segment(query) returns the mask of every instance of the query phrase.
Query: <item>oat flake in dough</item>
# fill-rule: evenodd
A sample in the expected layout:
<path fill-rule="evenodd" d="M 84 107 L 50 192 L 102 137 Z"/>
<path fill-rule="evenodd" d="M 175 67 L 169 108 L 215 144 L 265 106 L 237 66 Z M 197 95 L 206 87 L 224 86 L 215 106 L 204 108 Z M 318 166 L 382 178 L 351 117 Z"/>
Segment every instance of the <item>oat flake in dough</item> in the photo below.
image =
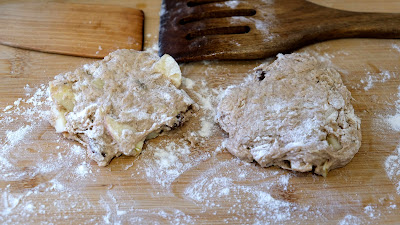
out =
<path fill-rule="evenodd" d="M 225 147 L 234 155 L 248 162 L 257 161 L 263 168 L 275 165 L 283 168 L 302 172 L 313 171 L 317 174 L 325 176 L 331 170 L 346 165 L 359 150 L 361 143 L 360 119 L 354 114 L 354 109 L 350 102 L 351 94 L 344 85 L 338 72 L 318 61 L 313 57 L 305 53 L 299 53 L 286 55 L 279 54 L 277 60 L 270 65 L 263 64 L 242 84 L 229 87 L 224 93 L 218 106 L 216 120 L 229 135 Z"/>
<path fill-rule="evenodd" d="M 153 138 L 171 129 L 181 125 L 188 118 L 195 107 L 193 100 L 182 90 L 178 89 L 181 82 L 181 73 L 178 65 L 172 57 L 165 55 L 160 58 L 153 53 L 130 50 L 118 50 L 106 56 L 104 60 L 85 65 L 77 70 L 56 76 L 54 81 L 50 82 L 50 96 L 53 101 L 51 123 L 55 127 L 57 132 L 63 133 L 65 137 L 73 139 L 78 141 L 87 147 L 89 157 L 102 166 L 106 166 L 111 159 L 122 154 L 132 156 L 140 153 L 145 140 Z"/>

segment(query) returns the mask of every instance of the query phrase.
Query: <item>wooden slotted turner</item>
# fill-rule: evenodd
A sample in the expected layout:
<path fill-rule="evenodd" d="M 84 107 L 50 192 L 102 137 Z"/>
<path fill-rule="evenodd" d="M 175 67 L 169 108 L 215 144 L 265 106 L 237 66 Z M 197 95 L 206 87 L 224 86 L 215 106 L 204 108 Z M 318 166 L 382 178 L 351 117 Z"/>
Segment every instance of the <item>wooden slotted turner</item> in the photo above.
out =
<path fill-rule="evenodd" d="M 102 58 L 117 49 L 124 48 L 142 50 L 143 40 L 143 26 L 144 16 L 142 11 L 136 9 L 124 7 L 108 5 L 82 4 L 49 2 L 27 3 L 20 2 L 18 3 L 0 3 L 0 44 L 32 50 L 54 53 L 87 57 Z"/>
<path fill-rule="evenodd" d="M 174 57 L 179 62 L 218 59 L 259 59 L 274 56 L 278 53 L 286 53 L 312 43 L 333 39 L 362 37 L 369 38 L 400 38 L 400 14 L 392 13 L 363 13 L 346 11 L 328 8 L 303 0 L 238 0 L 234 1 L 220 0 L 163 0 L 159 39 L 160 55 L 167 53 Z"/>

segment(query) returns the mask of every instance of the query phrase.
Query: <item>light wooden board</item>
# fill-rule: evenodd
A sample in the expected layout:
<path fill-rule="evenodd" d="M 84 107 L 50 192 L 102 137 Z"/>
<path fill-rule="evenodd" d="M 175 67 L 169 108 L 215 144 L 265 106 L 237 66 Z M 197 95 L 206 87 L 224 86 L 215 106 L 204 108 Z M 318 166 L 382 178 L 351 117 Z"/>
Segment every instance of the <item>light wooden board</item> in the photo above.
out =
<path fill-rule="evenodd" d="M 0 27 L 0 43 L 6 45 L 31 50 L 84 57 L 103 58 L 111 52 L 119 48 L 125 48 L 138 50 L 142 50 L 143 32 L 143 12 L 139 10 L 127 7 L 113 6 L 106 5 L 63 3 L 50 2 L 48 3 L 2 3 L 0 10 L 0 23 L 4 25 Z"/>
<path fill-rule="evenodd" d="M 101 169 L 84 157 L 71 157 L 70 149 L 73 142 L 63 141 L 46 122 L 38 122 L 35 127 L 26 137 L 29 141 L 15 147 L 11 153 L 20 169 L 17 174 L 27 173 L 23 176 L 4 178 L 6 174 L 0 174 L 0 203 L 0 222 L 27 224 L 45 222 L 76 224 L 136 223 L 145 224 L 237 223 L 242 224 L 259 222 L 277 224 L 332 224 L 345 223 L 398 224 L 400 220 L 400 196 L 396 189 L 396 183 L 400 182 L 400 176 L 389 179 L 384 166 L 386 159 L 393 154 L 400 142 L 399 133 L 391 130 L 381 117 L 395 114 L 400 82 L 400 51 L 393 46 L 400 46 L 400 40 L 349 39 L 325 42 L 304 48 L 299 51 L 308 51 L 330 62 L 341 71 L 344 82 L 352 93 L 356 113 L 361 118 L 363 139 L 360 151 L 347 166 L 330 172 L 327 178 L 309 174 L 294 173 L 276 168 L 262 168 L 237 161 L 228 152 L 213 154 L 225 135 L 217 128 L 213 136 L 197 146 L 190 148 L 192 158 L 196 159 L 188 169 L 168 184 L 163 184 L 161 178 L 172 176 L 158 173 L 156 167 L 146 171 L 146 166 L 154 166 L 150 152 L 145 150 L 137 159 L 122 157 L 113 160 L 110 166 Z M 94 60 L 27 51 L 0 45 L 0 110 L 12 104 L 19 98 L 27 99 L 24 87 L 28 84 L 33 88 L 46 83 L 59 73 L 68 71 Z M 183 75 L 193 80 L 197 86 L 204 80 L 209 88 L 217 89 L 240 83 L 250 70 L 262 61 L 231 61 L 219 62 L 181 64 Z M 115 4 L 142 9 L 145 13 L 145 48 L 153 48 L 157 43 L 160 0 L 145 1 L 141 0 L 113 2 L 98 0 L 78 2 Z M 317 1 L 336 8 L 366 11 L 375 10 L 379 11 L 400 12 L 400 5 L 395 1 L 353 1 L 347 4 L 345 0 L 337 1 Z M 0 135 L 3 150 L 8 130 L 14 131 L 26 125 L 25 119 L 6 124 L 1 122 Z M 38 160 L 46 161 L 59 158 L 72 161 L 70 166 L 60 160 L 61 168 L 37 171 Z M 386 71 L 392 75 L 385 82 L 375 81 L 369 90 L 364 89 L 370 76 L 379 78 L 379 74 Z M 182 138 L 177 132 L 170 141 L 166 136 L 151 141 L 149 145 L 168 145 L 166 141 L 180 143 Z M 91 173 L 81 178 L 69 170 L 76 170 L 82 162 L 88 162 Z M 198 124 L 200 119 L 193 118 L 183 129 Z M 198 99 L 192 90 L 186 88 L 193 98 Z"/>

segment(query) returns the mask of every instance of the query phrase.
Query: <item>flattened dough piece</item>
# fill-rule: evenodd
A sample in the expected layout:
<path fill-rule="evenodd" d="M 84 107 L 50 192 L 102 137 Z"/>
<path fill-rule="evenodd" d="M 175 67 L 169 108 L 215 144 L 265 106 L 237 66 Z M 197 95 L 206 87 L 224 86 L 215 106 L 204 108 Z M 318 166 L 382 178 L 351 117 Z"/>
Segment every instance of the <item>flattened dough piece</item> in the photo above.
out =
<path fill-rule="evenodd" d="M 360 119 L 354 114 L 354 110 L 351 104 L 351 94 L 344 85 L 339 73 L 335 70 L 325 65 L 306 53 L 285 55 L 279 54 L 277 60 L 270 65 L 261 64 L 256 70 L 245 82 L 239 85 L 228 87 L 222 96 L 218 106 L 216 120 L 219 124 L 229 135 L 225 146 L 229 152 L 243 160 L 250 162 L 255 161 L 264 167 L 275 165 L 283 168 L 302 172 L 313 171 L 317 174 L 325 176 L 331 170 L 346 165 L 359 150 L 361 143 Z"/>
<path fill-rule="evenodd" d="M 55 127 L 57 132 L 63 133 L 65 137 L 76 140 L 87 146 L 89 157 L 96 161 L 100 166 L 106 166 L 113 158 L 122 154 L 132 156 L 139 154 L 146 139 L 153 138 L 164 132 L 181 125 L 190 115 L 195 108 L 193 100 L 182 90 L 178 89 L 181 82 L 181 73 L 178 65 L 172 57 L 165 55 L 161 58 L 152 53 L 129 50 L 117 50 L 100 61 L 85 65 L 77 70 L 56 76 L 54 81 L 50 82 L 50 95 L 53 102 L 51 124 Z"/>

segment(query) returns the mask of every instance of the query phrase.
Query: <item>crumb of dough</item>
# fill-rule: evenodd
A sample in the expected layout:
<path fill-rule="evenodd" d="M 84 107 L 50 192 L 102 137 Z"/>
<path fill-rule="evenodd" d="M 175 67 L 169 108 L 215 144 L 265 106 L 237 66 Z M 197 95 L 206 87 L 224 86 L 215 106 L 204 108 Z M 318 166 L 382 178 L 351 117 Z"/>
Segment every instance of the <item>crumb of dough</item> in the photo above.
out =
<path fill-rule="evenodd" d="M 156 137 L 174 128 L 182 125 L 197 107 L 193 100 L 189 97 L 185 91 L 178 89 L 181 83 L 181 72 L 179 66 L 171 56 L 165 55 L 160 58 L 156 54 L 125 49 L 112 52 L 102 60 L 82 66 L 74 71 L 58 75 L 50 82 L 49 89 L 52 102 L 52 115 L 49 122 L 55 127 L 56 132 L 63 133 L 65 137 L 75 140 L 87 147 L 89 157 L 95 161 L 101 166 L 106 166 L 113 158 L 122 155 L 135 156 L 141 153 L 145 141 Z"/>
<path fill-rule="evenodd" d="M 250 162 L 255 161 L 264 167 L 276 165 L 285 169 L 303 172 L 312 171 L 325 177 L 330 170 L 346 165 L 359 150 L 361 143 L 360 119 L 354 114 L 350 93 L 343 83 L 340 74 L 335 70 L 325 65 L 306 53 L 300 53 L 284 55 L 279 54 L 277 60 L 269 65 L 263 64 L 256 68 L 254 73 L 243 83 L 239 85 L 228 87 L 222 96 L 217 109 L 216 120 L 220 127 L 229 134 L 225 146 L 228 151 L 243 160 Z"/>

